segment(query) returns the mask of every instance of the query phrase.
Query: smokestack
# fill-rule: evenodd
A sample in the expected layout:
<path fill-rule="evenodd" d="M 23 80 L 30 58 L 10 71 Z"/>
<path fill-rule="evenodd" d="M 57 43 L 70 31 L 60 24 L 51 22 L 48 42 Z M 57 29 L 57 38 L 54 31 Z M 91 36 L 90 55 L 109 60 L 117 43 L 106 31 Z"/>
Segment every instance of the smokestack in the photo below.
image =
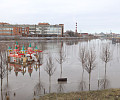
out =
<path fill-rule="evenodd" d="M 77 21 L 76 24 L 76 28 L 75 32 L 77 33 Z"/>

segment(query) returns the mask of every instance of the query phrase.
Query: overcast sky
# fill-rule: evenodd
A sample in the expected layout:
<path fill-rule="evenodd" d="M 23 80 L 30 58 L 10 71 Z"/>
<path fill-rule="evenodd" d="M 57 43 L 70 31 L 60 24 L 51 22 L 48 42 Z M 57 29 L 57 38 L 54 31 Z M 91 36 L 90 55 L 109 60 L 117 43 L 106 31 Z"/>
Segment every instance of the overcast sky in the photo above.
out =
<path fill-rule="evenodd" d="M 13 24 L 37 24 L 40 22 L 47 22 L 51 24 L 64 24 L 65 26 L 65 31 L 67 30 L 71 30 L 75 31 L 75 24 L 77 21 L 78 25 L 78 32 L 87 32 L 91 33 L 100 32 L 110 32 L 110 30 L 113 32 L 120 33 L 120 0 L 0 0 L 0 22 L 7 22 Z"/>

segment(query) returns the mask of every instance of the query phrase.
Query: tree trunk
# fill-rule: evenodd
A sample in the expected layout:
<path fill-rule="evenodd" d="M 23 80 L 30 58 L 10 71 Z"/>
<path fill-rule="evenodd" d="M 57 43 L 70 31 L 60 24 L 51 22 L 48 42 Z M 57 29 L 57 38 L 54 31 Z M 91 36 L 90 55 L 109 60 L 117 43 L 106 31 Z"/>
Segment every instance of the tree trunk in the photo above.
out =
<path fill-rule="evenodd" d="M 51 93 L 51 76 L 49 76 L 49 93 Z"/>
<path fill-rule="evenodd" d="M 40 65 L 39 67 L 39 84 L 40 82 Z"/>
<path fill-rule="evenodd" d="M 84 87 L 83 78 L 84 74 L 84 70 L 83 68 L 82 77 L 82 86 L 81 90 L 83 91 Z"/>
<path fill-rule="evenodd" d="M 105 61 L 105 77 L 106 75 L 106 67 L 107 63 Z"/>
<path fill-rule="evenodd" d="M 107 63 L 105 63 L 105 76 L 104 85 L 104 89 L 106 89 L 106 67 Z"/>
<path fill-rule="evenodd" d="M 104 85 L 104 89 L 106 89 L 106 78 L 105 76 Z"/>
<path fill-rule="evenodd" d="M 1 57 L 1 67 L 0 65 L 1 69 L 1 93 L 2 91 L 2 73 L 3 75 L 2 70 L 2 55 Z"/>
<path fill-rule="evenodd" d="M 8 87 L 8 62 L 7 64 L 7 89 Z"/>
<path fill-rule="evenodd" d="M 1 100 L 3 100 L 3 94 L 1 90 Z"/>
<path fill-rule="evenodd" d="M 98 78 L 98 91 L 99 89 L 99 84 L 100 86 L 99 82 L 100 82 Z"/>
<path fill-rule="evenodd" d="M 60 64 L 61 70 L 60 78 L 62 78 L 62 64 Z"/>
<path fill-rule="evenodd" d="M 1 93 L 2 91 L 2 74 L 1 76 Z"/>
<path fill-rule="evenodd" d="M 84 69 L 83 67 L 82 77 L 82 81 L 83 81 L 84 75 Z"/>
<path fill-rule="evenodd" d="M 90 85 L 91 73 L 89 73 L 89 92 L 90 90 Z"/>

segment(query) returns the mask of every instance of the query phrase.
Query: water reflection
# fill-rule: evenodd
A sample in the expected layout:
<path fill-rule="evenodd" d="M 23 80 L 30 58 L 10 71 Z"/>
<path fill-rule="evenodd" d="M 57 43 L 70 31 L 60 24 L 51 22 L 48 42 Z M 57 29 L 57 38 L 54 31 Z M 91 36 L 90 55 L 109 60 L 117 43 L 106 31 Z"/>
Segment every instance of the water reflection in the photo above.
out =
<path fill-rule="evenodd" d="M 60 65 L 61 71 L 60 78 L 62 78 L 62 70 L 63 64 L 62 66 L 63 62 L 65 62 L 66 55 L 65 54 L 63 50 L 63 42 L 61 42 L 61 47 L 58 52 L 58 58 L 57 56 L 56 60 Z"/>
<path fill-rule="evenodd" d="M 83 72 L 82 70 L 82 77 L 79 88 L 82 92 L 84 89 L 85 87 L 86 89 L 86 85 L 84 80 L 84 76 L 85 64 L 87 60 L 88 55 L 87 48 L 86 46 L 82 45 L 79 47 L 79 60 L 81 63 Z"/>
<path fill-rule="evenodd" d="M 3 100 L 4 96 L 3 98 L 3 78 L 5 78 L 7 73 L 7 69 L 6 64 L 7 63 L 6 54 L 4 46 L 1 46 L 0 51 L 0 71 L 1 85 L 1 99 Z M 2 47 L 3 47 L 3 48 L 2 49 Z"/>
<path fill-rule="evenodd" d="M 69 40 L 65 42 L 67 46 L 68 45 L 76 45 L 80 42 L 87 42 L 91 40 L 85 39 L 81 39 L 79 40 Z"/>
<path fill-rule="evenodd" d="M 88 76 L 87 72 L 83 70 L 82 64 L 78 59 L 81 55 L 79 57 L 79 46 L 80 48 L 84 45 L 86 47 L 92 47 L 90 46 L 94 44 L 94 48 L 96 55 L 96 63 L 97 61 L 96 68 L 92 71 L 91 82 L 91 90 L 103 89 L 112 88 L 119 88 L 119 84 L 120 80 L 118 78 L 120 75 L 119 71 L 120 69 L 118 61 L 120 52 L 119 54 L 120 48 L 119 50 L 120 45 L 114 45 L 113 46 L 112 41 L 106 40 L 100 41 L 102 40 L 92 40 L 88 42 L 88 40 L 82 41 L 84 40 L 76 41 L 69 40 L 64 41 L 44 41 L 46 42 L 36 41 L 18 41 L 21 48 L 23 44 L 25 47 L 29 46 L 29 42 L 30 42 L 32 47 L 35 48 L 37 44 L 38 48 L 44 52 L 40 53 L 38 58 L 38 62 L 29 63 L 28 65 L 21 64 L 8 63 L 8 65 L 7 72 L 4 73 L 6 73 L 2 80 L 3 86 L 0 87 L 3 88 L 1 92 L 1 97 L 3 100 L 9 96 L 11 100 L 15 100 L 12 98 L 15 98 L 18 100 L 22 100 L 20 99 L 27 100 L 31 100 L 31 98 L 36 98 L 36 99 L 40 96 L 46 93 L 58 92 L 59 93 L 76 91 L 81 90 L 79 91 L 89 90 L 86 83 L 89 76 Z M 113 55 L 113 59 L 108 62 L 106 70 L 105 72 L 105 66 L 103 62 L 100 58 L 101 53 L 100 53 L 102 45 L 108 43 L 114 50 Z M 63 77 L 67 77 L 67 82 L 57 82 L 58 78 L 65 78 Z M 53 74 L 49 73 L 50 69 L 46 67 L 48 65 L 54 65 L 53 71 L 52 69 Z M 105 76 L 101 79 L 97 80 L 98 72 L 97 68 L 98 66 L 102 66 L 99 69 L 99 77 Z M 9 45 L 12 47 L 12 45 L 16 42 L 14 41 L 5 44 Z M 53 60 L 49 60 L 49 51 L 51 54 L 51 59 Z M 25 95 L 23 94 L 23 90 L 27 94 Z M 115 77 L 111 79 L 110 80 L 110 76 Z M 109 62 L 112 66 L 108 66 Z M 6 64 L 4 68 L 6 68 L 7 66 Z M 48 70 L 49 69 L 49 71 L 45 71 Z M 117 55 L 117 60 L 116 58 Z M 52 62 L 51 64 L 49 63 Z M 109 80 L 108 78 L 109 75 Z M 81 81 L 80 79 L 81 76 Z M 15 93 L 15 97 L 14 96 Z"/>
<path fill-rule="evenodd" d="M 59 93 L 63 93 L 64 91 L 65 86 L 64 85 L 65 83 L 66 85 L 67 81 L 59 81 L 59 79 L 62 79 L 63 78 L 62 73 L 63 75 L 63 62 L 65 62 L 66 58 L 66 57 L 63 46 L 63 42 L 61 42 L 61 46 L 58 52 L 58 54 L 56 58 L 56 61 L 59 63 L 60 67 L 60 77 L 58 78 L 58 85 L 57 92 Z"/>
<path fill-rule="evenodd" d="M 106 74 L 103 79 L 99 80 L 99 89 L 107 89 L 109 87 L 110 81 L 107 79 Z"/>
<path fill-rule="evenodd" d="M 10 90 L 9 92 L 10 88 L 10 87 L 8 83 L 9 79 L 8 81 L 8 62 L 7 64 L 7 83 L 4 87 L 4 91 L 6 91 L 6 96 L 5 94 L 6 98 L 6 99 L 10 97 Z"/>
<path fill-rule="evenodd" d="M 16 76 L 18 76 L 18 73 L 22 73 L 23 77 L 24 76 L 26 72 L 26 68 L 28 68 L 28 72 L 31 78 L 32 71 L 33 73 L 33 66 L 37 64 L 33 63 L 35 64 L 31 64 L 27 66 L 26 66 L 15 64 L 8 63 L 9 68 L 8 69 L 11 73 L 12 68 L 14 71 Z M 34 67 L 35 71 L 36 69 L 36 67 Z"/>
<path fill-rule="evenodd" d="M 48 55 L 48 60 L 47 58 L 46 64 L 44 68 L 44 69 L 49 76 L 49 93 L 51 93 L 51 78 L 54 73 L 56 69 L 55 65 L 54 64 L 53 59 L 50 53 Z"/>
<path fill-rule="evenodd" d="M 69 45 L 73 45 L 76 44 L 74 45 L 78 44 L 78 41 L 66 41 L 66 44 Z"/>
<path fill-rule="evenodd" d="M 39 54 L 38 63 L 37 62 L 36 66 L 34 66 L 35 70 L 37 71 L 39 68 L 39 72 L 38 75 L 39 73 L 39 78 L 37 83 L 34 88 L 34 96 L 42 96 L 40 95 L 45 94 L 45 89 L 41 80 L 40 75 L 41 77 L 40 72 L 40 67 L 43 63 L 43 53 L 41 53 Z"/>
<path fill-rule="evenodd" d="M 1 51 L 0 50 L 1 55 L 0 53 L 1 59 L 0 58 L 1 61 L 0 70 L 1 82 L 1 100 L 10 100 L 12 94 L 10 85 L 9 84 L 9 72 L 8 71 L 9 69 L 7 57 L 7 53 L 4 51 L 5 52 Z M 5 78 L 6 76 L 6 83 L 5 83 L 3 84 L 3 79 Z M 17 94 L 14 92 L 14 96 L 13 97 Z M 3 85 L 2 87 L 2 83 Z"/>
<path fill-rule="evenodd" d="M 40 65 L 39 68 L 39 80 L 35 86 L 34 89 L 34 96 L 42 96 L 40 95 L 45 94 L 45 89 L 42 82 L 41 83 L 40 76 Z"/>
<path fill-rule="evenodd" d="M 104 67 L 105 68 L 104 71 L 104 78 L 99 80 L 98 81 L 98 90 L 100 86 L 101 89 L 106 89 L 109 85 L 109 80 L 107 78 L 107 63 L 111 61 L 109 60 L 112 60 L 112 53 L 110 48 L 110 44 L 108 43 L 102 46 L 101 55 L 100 54 L 101 59 L 104 63 L 105 64 Z M 109 65 L 109 67 L 110 67 L 110 66 Z"/>
<path fill-rule="evenodd" d="M 82 73 L 82 78 L 79 85 L 79 90 L 82 91 L 86 88 L 86 82 L 84 80 L 84 76 L 83 78 L 84 74 L 84 70 Z"/>
<path fill-rule="evenodd" d="M 64 93 L 65 88 L 65 84 L 67 84 L 67 82 L 58 82 L 57 92 L 60 93 Z"/>

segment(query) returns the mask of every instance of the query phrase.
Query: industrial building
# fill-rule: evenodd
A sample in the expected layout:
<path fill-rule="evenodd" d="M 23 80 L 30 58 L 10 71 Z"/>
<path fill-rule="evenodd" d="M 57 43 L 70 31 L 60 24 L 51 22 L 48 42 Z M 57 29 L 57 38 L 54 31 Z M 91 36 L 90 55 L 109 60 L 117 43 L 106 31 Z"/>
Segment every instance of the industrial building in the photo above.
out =
<path fill-rule="evenodd" d="M 9 36 L 19 35 L 24 36 L 63 36 L 64 28 L 64 24 L 55 25 L 51 25 L 48 23 L 38 23 L 37 25 L 35 24 L 36 25 L 24 24 L 14 24 L 4 23 L 0 23 L 0 35 Z"/>

